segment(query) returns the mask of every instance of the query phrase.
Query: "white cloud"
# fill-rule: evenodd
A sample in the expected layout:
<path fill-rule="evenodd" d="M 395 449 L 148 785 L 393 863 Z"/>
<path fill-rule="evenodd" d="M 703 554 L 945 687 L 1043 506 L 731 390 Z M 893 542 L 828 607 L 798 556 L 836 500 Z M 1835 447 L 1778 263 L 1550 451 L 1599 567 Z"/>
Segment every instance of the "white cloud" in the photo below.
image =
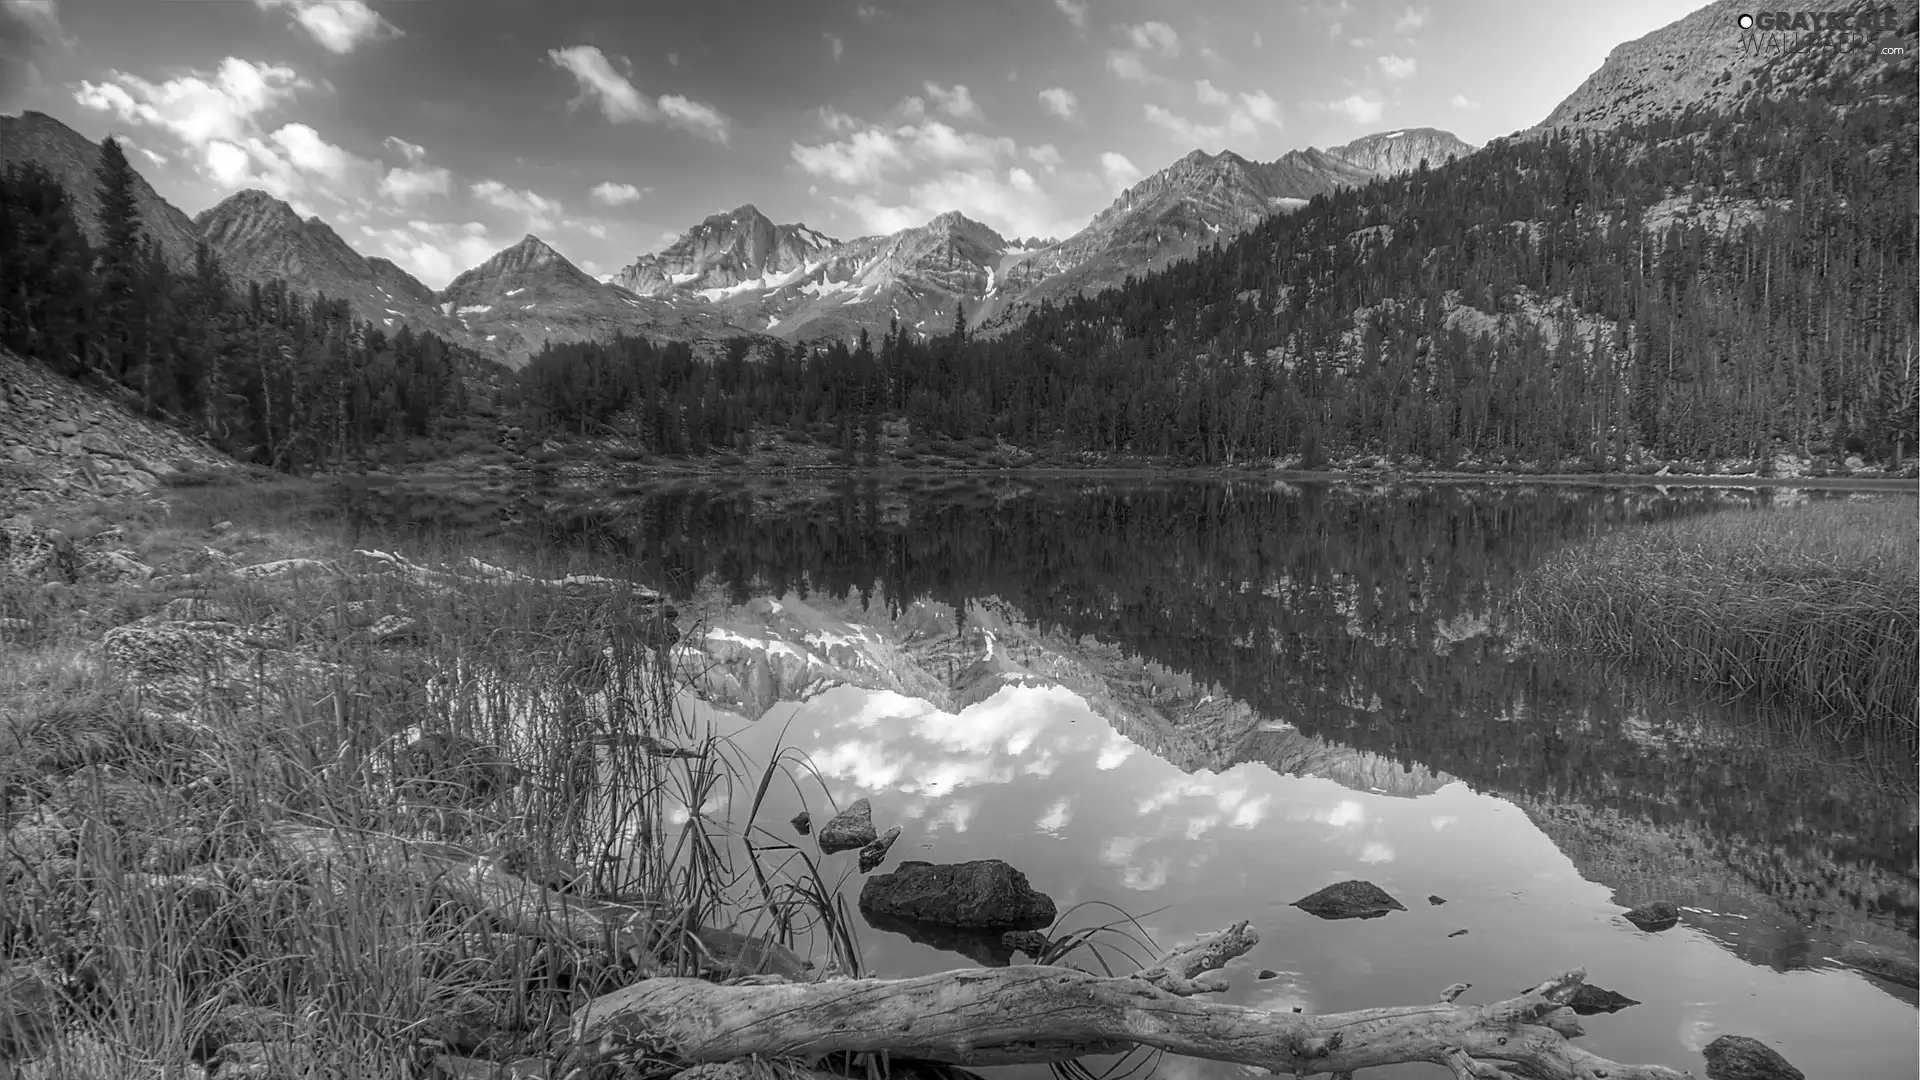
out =
<path fill-rule="evenodd" d="M 407 141 L 396 136 L 389 136 L 383 141 L 384 145 L 400 153 L 409 164 L 418 164 L 424 161 L 427 152 L 424 147 Z"/>
<path fill-rule="evenodd" d="M 1030 147 L 1024 151 L 1025 157 L 1049 172 L 1061 165 L 1064 159 L 1056 147 L 1049 143 Z"/>
<path fill-rule="evenodd" d="M 1417 62 L 1416 58 L 1405 58 L 1393 55 L 1378 56 L 1378 61 L 1383 71 L 1389 79 L 1405 79 L 1413 76 L 1416 72 Z"/>
<path fill-rule="evenodd" d="M 1085 29 L 1088 24 L 1088 18 L 1089 4 L 1084 0 L 1055 0 L 1056 6 L 1076 28 Z"/>
<path fill-rule="evenodd" d="M 335 181 L 343 181 L 354 164 L 352 157 L 339 147 L 328 143 L 310 126 L 292 122 L 271 133 L 270 139 L 281 148 L 294 167 L 306 172 L 315 173 Z"/>
<path fill-rule="evenodd" d="M 155 151 L 142 147 L 138 151 L 154 165 L 163 167 L 168 164 L 170 158 Z"/>
<path fill-rule="evenodd" d="M 794 143 L 790 152 L 793 159 L 809 174 L 825 177 L 848 185 L 877 182 L 887 170 L 906 165 L 906 154 L 890 132 L 877 128 L 855 132 L 845 140 L 811 146 Z"/>
<path fill-rule="evenodd" d="M 294 122 L 269 131 L 260 121 L 299 90 L 312 86 L 291 68 L 226 57 L 214 72 L 193 71 L 156 84 L 131 73 L 111 72 L 104 82 L 82 81 L 73 98 L 84 107 L 113 113 L 126 123 L 164 132 L 192 151 L 199 173 L 222 187 L 257 187 L 289 202 L 307 194 L 320 194 L 344 205 L 353 197 L 365 198 L 380 183 L 381 166 L 329 142 L 310 125 Z"/>
<path fill-rule="evenodd" d="M 294 23 L 302 28 L 317 42 L 329 51 L 339 54 L 349 53 L 362 42 L 401 36 L 402 32 L 372 10 L 361 0 L 255 0 L 256 6 L 262 10 L 286 7 L 293 11 Z"/>
<path fill-rule="evenodd" d="M 104 83 L 82 82 L 74 100 L 87 108 L 115 111 L 124 122 L 158 128 L 193 146 L 202 146 L 214 139 L 237 141 L 255 128 L 254 118 L 290 97 L 298 86 L 305 85 L 291 67 L 254 63 L 227 56 L 213 74 L 194 72 L 156 84 L 129 73 L 113 72 Z"/>
<path fill-rule="evenodd" d="M 642 192 L 638 187 L 629 183 L 618 183 L 606 181 L 594 186 L 591 190 L 591 195 L 594 200 L 609 206 L 616 206 L 634 202 L 641 198 Z"/>
<path fill-rule="evenodd" d="M 1381 102 L 1365 98 L 1358 93 L 1339 100 L 1327 103 L 1327 107 L 1333 111 L 1344 115 L 1359 124 L 1374 124 L 1380 120 L 1383 112 L 1383 106 Z"/>
<path fill-rule="evenodd" d="M 1278 128 L 1283 127 L 1280 104 L 1263 90 L 1249 93 L 1243 92 L 1239 96 L 1243 109 L 1254 121 Z"/>
<path fill-rule="evenodd" d="M 665 55 L 670 66 L 678 67 L 680 63 L 680 54 L 676 51 L 671 51 Z"/>
<path fill-rule="evenodd" d="M 1064 119 L 1072 119 L 1076 113 L 1078 108 L 1078 98 L 1070 91 L 1061 87 L 1050 87 L 1039 92 L 1037 96 L 1049 113 Z"/>
<path fill-rule="evenodd" d="M 1141 169 L 1125 156 L 1117 152 L 1107 151 L 1100 154 L 1100 161 L 1103 172 L 1108 182 L 1116 189 L 1123 189 L 1130 186 L 1144 175 Z"/>
<path fill-rule="evenodd" d="M 821 106 L 818 111 L 823 125 L 829 130 L 838 133 L 854 130 L 860 126 L 860 121 L 854 117 L 834 109 L 830 106 Z"/>
<path fill-rule="evenodd" d="M 408 221 L 406 228 L 380 228 L 363 226 L 362 230 L 373 242 L 373 254 L 385 256 L 435 290 L 442 288 L 461 272 L 483 262 L 494 254 L 495 247 L 485 226 L 478 222 L 457 223 L 415 220 Z"/>
<path fill-rule="evenodd" d="M 713 107 L 676 95 L 663 95 L 652 103 L 625 77 L 617 72 L 599 48 L 590 44 L 548 50 L 549 61 L 575 76 L 581 95 L 574 104 L 590 98 L 596 100 L 603 115 L 612 123 L 669 121 L 690 131 L 724 144 L 728 141 L 730 119 Z"/>
<path fill-rule="evenodd" d="M 1457 93 L 1452 96 L 1450 103 L 1453 107 L 1465 110 L 1473 110 L 1479 108 L 1478 104 L 1462 94 Z"/>
<path fill-rule="evenodd" d="M 823 32 L 823 37 L 829 43 L 833 61 L 838 63 L 844 54 L 845 46 L 844 39 L 829 32 Z"/>
<path fill-rule="evenodd" d="M 1179 50 L 1179 36 L 1168 24 L 1157 21 L 1149 21 L 1138 25 L 1124 25 L 1120 27 L 1136 49 L 1146 52 L 1158 51 L 1169 57 L 1177 55 Z"/>
<path fill-rule="evenodd" d="M 1072 819 L 1070 799 L 1063 797 L 1052 803 L 1041 817 L 1036 822 L 1036 829 L 1057 836 Z"/>
<path fill-rule="evenodd" d="M 956 119 L 971 119 L 984 122 L 984 115 L 973 100 L 967 87 L 958 83 L 949 89 L 941 87 L 930 80 L 924 84 L 929 97 L 933 98 L 939 111 Z"/>
<path fill-rule="evenodd" d="M 1214 106 L 1223 106 L 1230 105 L 1232 100 L 1230 95 L 1218 89 L 1207 79 L 1201 79 L 1196 82 L 1196 91 L 1199 101 L 1203 104 Z"/>
<path fill-rule="evenodd" d="M 1407 34 L 1424 27 L 1430 16 L 1430 9 L 1425 7 L 1419 8 L 1407 7 L 1394 24 L 1394 32 L 1401 34 Z"/>
<path fill-rule="evenodd" d="M 379 193 L 401 203 L 435 194 L 446 195 L 450 193 L 452 185 L 451 174 L 446 168 L 420 168 L 394 167 L 380 180 Z"/>
<path fill-rule="evenodd" d="M 1142 57 L 1137 53 L 1120 49 L 1109 50 L 1106 62 L 1107 70 L 1118 77 L 1133 81 L 1146 82 L 1155 81 L 1158 77 L 1148 70 Z"/>
<path fill-rule="evenodd" d="M 498 208 L 525 215 L 531 230 L 549 229 L 563 211 L 562 203 L 542 196 L 530 190 L 513 189 L 497 181 L 488 180 L 470 184 L 468 190 L 471 195 Z"/>
<path fill-rule="evenodd" d="M 1225 128 L 1221 126 L 1199 124 L 1160 106 L 1149 103 L 1144 106 L 1144 112 L 1148 122 L 1165 130 L 1187 145 L 1217 144 L 1225 137 Z"/>

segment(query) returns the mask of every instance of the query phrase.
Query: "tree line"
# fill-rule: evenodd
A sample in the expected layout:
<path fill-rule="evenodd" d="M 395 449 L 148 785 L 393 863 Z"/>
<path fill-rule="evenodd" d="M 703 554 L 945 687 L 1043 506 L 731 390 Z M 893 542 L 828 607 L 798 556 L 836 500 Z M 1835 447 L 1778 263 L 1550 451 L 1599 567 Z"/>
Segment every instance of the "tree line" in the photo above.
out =
<path fill-rule="evenodd" d="M 1640 452 L 1667 459 L 1765 458 L 1777 450 L 1886 453 L 1911 442 L 1920 390 L 1916 362 L 1914 99 L 1909 68 L 1892 67 L 1879 87 L 1832 79 L 1833 89 L 1756 99 L 1735 113 L 1694 112 L 1607 133 L 1504 140 L 1459 160 L 1339 191 L 1099 295 L 1043 304 L 1005 334 L 969 336 L 963 322 L 930 340 L 894 328 L 873 342 L 765 346 L 751 363 L 742 342 L 714 365 L 635 340 L 554 346 L 534 358 L 524 384 L 533 413 L 555 428 L 592 429 L 638 400 L 653 418 L 640 429 L 656 450 L 681 451 L 728 445 L 756 424 L 833 423 L 847 448 L 862 444 L 876 414 L 909 418 L 917 432 L 1223 464 L 1296 455 L 1313 462 L 1335 451 L 1407 455 L 1444 462 L 1468 457 L 1619 465 Z"/>
<path fill-rule="evenodd" d="M 354 318 L 345 300 L 300 297 L 284 282 L 234 284 L 203 241 L 187 267 L 172 266 L 143 227 L 134 193 L 135 174 L 115 140 L 104 141 L 95 175 L 100 208 L 98 245 L 83 234 L 67 190 L 38 164 L 12 164 L 0 178 L 0 345 L 112 391 L 135 409 L 195 432 L 237 459 L 291 471 L 345 462 L 380 440 L 432 435 L 445 425 L 492 406 L 488 369 L 496 366 L 431 334 L 403 327 L 394 334 Z"/>

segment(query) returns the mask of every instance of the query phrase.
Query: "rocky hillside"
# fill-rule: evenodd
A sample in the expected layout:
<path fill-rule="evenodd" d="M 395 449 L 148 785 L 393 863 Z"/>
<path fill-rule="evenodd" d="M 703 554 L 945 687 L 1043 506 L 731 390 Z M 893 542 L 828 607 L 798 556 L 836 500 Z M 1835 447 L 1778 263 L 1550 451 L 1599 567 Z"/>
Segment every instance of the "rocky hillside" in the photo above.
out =
<path fill-rule="evenodd" d="M 452 320 L 462 334 L 478 338 L 480 349 L 517 369 L 547 341 L 605 339 L 623 333 L 678 340 L 723 338 L 747 332 L 712 309 L 681 308 L 655 298 L 644 298 L 592 278 L 543 241 L 530 234 L 476 267 L 462 273 L 432 298 L 443 316 Z"/>
<path fill-rule="evenodd" d="M 1641 123 L 1696 107 L 1726 111 L 1757 94 L 1791 94 L 1839 68 L 1886 63 L 1914 64 L 1914 0 L 1874 8 L 1892 7 L 1897 36 L 1908 44 L 1905 60 L 1883 61 L 1869 54 L 1885 35 L 1847 30 L 1742 30 L 1737 20 L 1753 8 L 1741 0 L 1718 0 L 1669 25 L 1613 49 L 1602 66 L 1531 131 L 1604 129 L 1627 123 Z"/>
<path fill-rule="evenodd" d="M 776 225 L 749 203 L 729 213 L 711 215 L 660 253 L 641 256 L 614 276 L 612 282 L 644 298 L 696 293 L 715 301 L 742 287 L 770 288 L 808 270 L 827 252 L 841 243 L 802 224 Z"/>
<path fill-rule="evenodd" d="M 96 244 L 101 240 L 96 174 L 100 147 L 58 120 L 39 112 L 27 111 L 18 116 L 0 115 L 0 168 L 17 163 L 36 163 L 47 169 L 65 189 L 73 203 L 76 216 L 89 239 Z M 192 266 L 199 231 L 187 216 L 160 196 L 142 176 L 135 181 L 135 195 L 139 213 L 149 232 L 158 240 L 169 262 L 180 268 Z"/>
<path fill-rule="evenodd" d="M 447 320 L 434 310 L 431 290 L 391 262 L 366 258 L 353 249 L 317 216 L 302 221 L 289 204 L 257 189 L 235 193 L 193 220 L 228 273 L 238 281 L 266 281 L 278 278 L 299 283 L 301 291 L 347 300 L 360 318 L 392 329 L 399 323 L 457 338 Z"/>
<path fill-rule="evenodd" d="M 42 365 L 0 349 L 0 513 L 12 513 L 42 505 L 95 495 L 138 494 L 155 489 L 162 477 L 182 469 L 232 467 L 230 458 L 168 426 L 137 416 L 115 400 L 51 372 Z"/>
<path fill-rule="evenodd" d="M 1374 172 L 1318 149 L 1293 151 L 1269 163 L 1252 162 L 1231 151 L 1210 155 L 1199 149 L 1128 189 L 1078 233 L 1011 268 L 989 315 L 1050 299 L 1107 288 L 1128 277 L 1192 255 L 1197 248 L 1235 235 L 1273 213 L 1292 210 L 1315 195 L 1372 180 Z"/>
<path fill-rule="evenodd" d="M 1327 153 L 1380 175 L 1392 175 L 1412 171 L 1424 160 L 1432 167 L 1439 167 L 1451 156 L 1463 156 L 1477 149 L 1452 133 L 1432 128 L 1411 128 L 1364 136 L 1349 143 L 1328 148 Z"/>

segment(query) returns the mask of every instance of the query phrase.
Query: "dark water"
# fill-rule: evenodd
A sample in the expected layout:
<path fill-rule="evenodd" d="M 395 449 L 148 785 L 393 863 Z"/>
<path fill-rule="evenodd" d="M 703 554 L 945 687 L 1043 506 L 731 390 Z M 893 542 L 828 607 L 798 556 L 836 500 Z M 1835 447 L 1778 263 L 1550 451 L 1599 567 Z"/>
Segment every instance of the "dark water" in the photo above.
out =
<path fill-rule="evenodd" d="M 1914 951 L 1917 809 L 1910 761 L 1825 744 L 1794 718 L 1692 699 L 1687 691 L 1533 646 L 1502 616 L 1518 575 L 1548 550 L 1631 522 L 1808 499 L 1783 491 L 963 481 L 803 490 L 789 487 L 639 489 L 590 515 L 555 515 L 559 535 L 611 551 L 675 594 L 689 627 L 682 658 L 699 698 L 753 761 L 783 744 L 805 750 L 841 805 L 865 795 L 879 824 L 906 827 L 892 859 L 1006 859 L 1065 908 L 1112 904 L 1138 918 L 1162 946 L 1247 918 L 1262 945 L 1230 970 L 1235 988 L 1219 999 L 1311 1013 L 1432 1000 L 1447 984 L 1474 984 L 1467 1001 L 1503 997 L 1568 967 L 1644 1003 L 1611 1016 L 1588 1017 L 1584 1046 L 1618 1060 L 1704 1070 L 1698 1049 L 1723 1032 L 1764 1038 L 1812 1075 L 1911 1079 L 1918 1069 L 1912 993 L 1837 966 L 1830 958 L 1851 940 Z M 880 976 L 1008 961 L 990 939 L 937 942 L 859 926 L 865 960 Z M 1288 905 L 1324 885 L 1354 876 L 1376 883 L 1409 909 L 1370 921 L 1325 922 Z M 1667 898 L 1685 909 L 1680 926 L 1655 935 L 1618 917 L 1625 907 Z M 1204 1062 L 1162 1060 L 1159 1076 L 1238 1074 Z M 851 854 L 828 860 L 851 903 L 858 895 Z M 800 807 L 777 788 L 761 820 L 783 821 Z M 1069 925 L 1110 921 L 1114 908 L 1087 907 Z M 1429 1065 L 1379 1071 L 1382 1076 L 1447 1076 Z"/>

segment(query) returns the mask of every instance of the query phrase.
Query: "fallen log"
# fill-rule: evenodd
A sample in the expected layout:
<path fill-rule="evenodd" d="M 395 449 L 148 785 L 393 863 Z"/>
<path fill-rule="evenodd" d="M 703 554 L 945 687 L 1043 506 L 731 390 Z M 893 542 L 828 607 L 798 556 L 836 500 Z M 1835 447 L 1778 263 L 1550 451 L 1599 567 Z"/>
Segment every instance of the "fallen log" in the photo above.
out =
<path fill-rule="evenodd" d="M 1458 1004 L 1466 985 L 1449 986 L 1435 1003 L 1320 1015 L 1285 1013 L 1192 1000 L 1227 985 L 1213 973 L 1259 940 L 1244 922 L 1179 950 L 1134 976 L 1107 977 L 1057 965 L 961 970 L 903 979 L 844 979 L 805 983 L 722 985 L 690 978 L 650 978 L 597 998 L 574 1012 L 564 1077 L 610 1061 L 642 1059 L 686 1065 L 716 1065 L 743 1058 L 787 1059 L 809 1064 L 837 1052 L 890 1054 L 957 1065 L 1043 1063 L 1143 1046 L 1303 1077 L 1418 1061 L 1445 1066 L 1460 1080 L 1691 1080 L 1691 1074 L 1662 1066 L 1616 1064 L 1570 1043 L 1581 1031 L 1567 1003 L 1585 979 L 1580 969 L 1555 977 L 1513 998 L 1481 1005 Z"/>

